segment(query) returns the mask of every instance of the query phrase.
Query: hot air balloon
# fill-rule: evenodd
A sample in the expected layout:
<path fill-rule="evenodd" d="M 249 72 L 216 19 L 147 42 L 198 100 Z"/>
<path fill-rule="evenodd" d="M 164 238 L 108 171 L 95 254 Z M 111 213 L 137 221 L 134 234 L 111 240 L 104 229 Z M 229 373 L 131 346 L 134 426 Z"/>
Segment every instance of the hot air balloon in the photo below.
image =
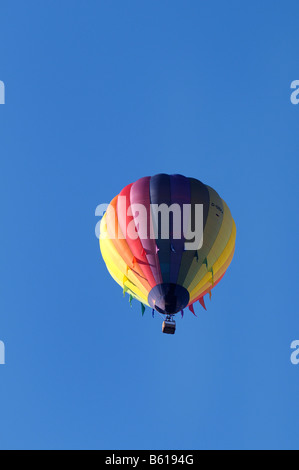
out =
<path fill-rule="evenodd" d="M 111 202 L 101 221 L 100 234 L 100 246 L 102 255 L 108 270 L 113 278 L 129 296 L 130 302 L 136 298 L 141 304 L 143 314 L 146 305 L 164 317 L 162 332 L 172 334 L 176 331 L 175 315 L 188 307 L 195 315 L 194 304 L 199 301 L 205 309 L 204 296 L 212 291 L 223 277 L 234 256 L 236 233 L 236 226 L 228 207 L 215 190 L 196 179 L 177 175 L 158 174 L 152 177 L 145 177 L 125 187 Z"/>

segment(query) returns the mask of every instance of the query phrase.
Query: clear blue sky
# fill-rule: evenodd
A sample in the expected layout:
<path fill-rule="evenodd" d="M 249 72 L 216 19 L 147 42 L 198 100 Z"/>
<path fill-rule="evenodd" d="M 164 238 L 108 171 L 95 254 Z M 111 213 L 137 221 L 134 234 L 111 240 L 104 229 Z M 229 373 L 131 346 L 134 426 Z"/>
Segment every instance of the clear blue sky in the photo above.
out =
<path fill-rule="evenodd" d="M 6 104 L 0 107 L 0 204 L 1 208 L 0 319 L 0 339 L 6 344 L 7 364 L 0 367 L 0 448 L 197 449 L 268 448 L 299 448 L 299 368 L 290 363 L 290 342 L 299 338 L 298 293 L 298 155 L 299 107 L 290 103 L 290 83 L 299 78 L 298 55 L 298 1 L 136 1 L 7 1 L 1 1 L 0 78 L 6 84 Z M 142 319 L 139 305 L 130 306 L 106 271 L 94 233 L 96 205 L 111 200 L 124 186 L 140 177 L 163 172 L 192 176 L 214 187 L 227 202 L 237 223 L 237 252 L 228 273 L 207 302 L 208 313 L 197 306 L 198 319 L 188 312 L 179 322 L 176 337 L 162 335 L 160 317 L 152 319 L 149 308 Z"/>

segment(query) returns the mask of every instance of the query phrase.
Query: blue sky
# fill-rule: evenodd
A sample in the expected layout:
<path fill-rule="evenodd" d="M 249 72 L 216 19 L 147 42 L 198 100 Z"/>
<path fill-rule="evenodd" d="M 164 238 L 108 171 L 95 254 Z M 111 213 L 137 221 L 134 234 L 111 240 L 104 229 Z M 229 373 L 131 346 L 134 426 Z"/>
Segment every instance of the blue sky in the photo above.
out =
<path fill-rule="evenodd" d="M 0 107 L 0 203 L 1 207 L 0 320 L 0 340 L 5 341 L 7 365 L 0 367 L 0 449 L 52 449 L 196 449 L 299 448 L 298 418 L 299 367 L 290 363 L 290 343 L 299 338 L 297 297 L 298 261 L 298 139 L 299 107 L 290 103 L 290 83 L 299 78 L 297 1 L 206 2 L 200 1 L 48 1 L 2 1 L 1 6 L 0 54 L 0 79 L 6 84 L 6 104 Z M 227 202 L 237 223 L 236 255 L 227 274 L 207 303 L 208 313 L 197 307 L 198 319 L 190 313 L 179 319 L 176 337 L 162 336 L 160 317 L 152 319 L 149 308 L 142 319 L 138 304 L 131 307 L 107 272 L 94 234 L 96 205 L 111 200 L 125 186 L 138 178 L 162 172 L 192 176 L 214 187 Z"/>

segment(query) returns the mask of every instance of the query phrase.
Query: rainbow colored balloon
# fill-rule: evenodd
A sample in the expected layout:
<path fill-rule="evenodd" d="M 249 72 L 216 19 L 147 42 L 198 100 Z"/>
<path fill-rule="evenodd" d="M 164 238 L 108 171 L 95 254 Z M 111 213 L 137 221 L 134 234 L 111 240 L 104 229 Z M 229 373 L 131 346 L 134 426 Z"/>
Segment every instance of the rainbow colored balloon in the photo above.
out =
<path fill-rule="evenodd" d="M 204 296 L 212 291 L 224 275 L 233 258 L 235 247 L 236 227 L 229 208 L 214 189 L 195 179 L 177 175 L 158 174 L 152 177 L 145 177 L 127 186 L 112 201 L 101 222 L 100 246 L 102 255 L 109 272 L 114 279 L 130 297 L 130 301 L 136 299 L 141 302 L 143 310 L 146 305 L 169 318 L 188 307 L 194 313 L 193 303 L 199 301 L 205 309 Z"/>

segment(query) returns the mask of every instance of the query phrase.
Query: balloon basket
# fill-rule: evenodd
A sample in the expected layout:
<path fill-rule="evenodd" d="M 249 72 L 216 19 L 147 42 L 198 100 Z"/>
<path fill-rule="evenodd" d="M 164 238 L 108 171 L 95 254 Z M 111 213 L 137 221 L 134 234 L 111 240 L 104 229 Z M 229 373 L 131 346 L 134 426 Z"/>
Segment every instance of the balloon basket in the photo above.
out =
<path fill-rule="evenodd" d="M 176 323 L 173 318 L 172 316 L 168 315 L 163 323 L 162 328 L 162 332 L 165 334 L 175 334 L 176 328 Z"/>

